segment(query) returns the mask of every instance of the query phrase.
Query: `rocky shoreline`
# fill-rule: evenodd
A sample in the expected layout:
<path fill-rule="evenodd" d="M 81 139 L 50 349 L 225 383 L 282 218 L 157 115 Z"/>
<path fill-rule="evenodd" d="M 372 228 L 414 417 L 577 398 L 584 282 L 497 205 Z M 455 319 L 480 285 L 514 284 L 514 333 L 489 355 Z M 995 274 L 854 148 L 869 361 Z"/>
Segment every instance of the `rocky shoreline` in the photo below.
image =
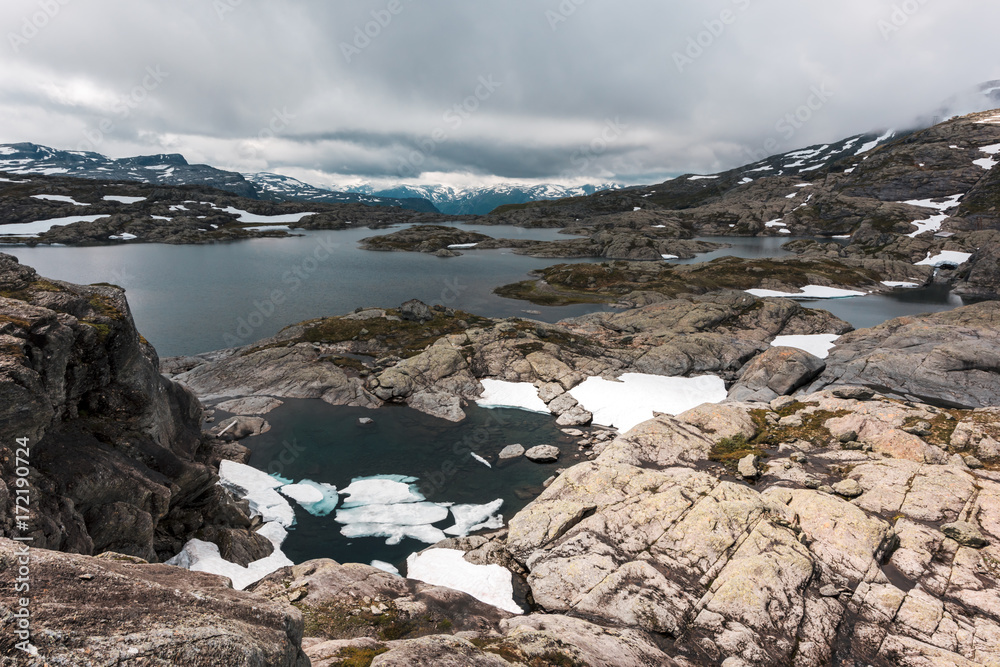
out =
<path fill-rule="evenodd" d="M 135 243 L 206 244 L 257 238 L 283 238 L 296 235 L 290 228 L 315 230 L 322 229 L 341 230 L 356 227 L 382 228 L 403 223 L 438 221 L 448 217 L 438 213 L 352 203 L 341 204 L 261 201 L 205 186 L 172 186 L 127 182 L 107 182 L 64 177 L 11 175 L 0 180 L 0 244 L 86 246 Z M 466 219 L 460 216 L 451 219 L 459 221 Z"/>
<path fill-rule="evenodd" d="M 814 174 L 792 199 L 787 193 L 802 177 L 775 176 L 744 183 L 735 171 L 722 188 L 684 182 L 501 211 L 490 218 L 503 224 L 566 226 L 582 237 L 518 250 L 624 253 L 629 261 L 555 266 L 504 292 L 545 303 L 612 302 L 624 308 L 549 324 L 521 318 L 493 319 L 415 301 L 301 322 L 248 346 L 161 361 L 135 327 L 122 289 L 108 285 L 81 286 L 44 278 L 8 255 L 0 255 L 0 568 L 0 653 L 5 664 L 289 665 L 679 666 L 822 665 L 1000 665 L 1000 301 L 987 300 L 938 314 L 903 317 L 861 331 L 823 310 L 805 308 L 789 295 L 879 292 L 897 283 L 946 284 L 983 299 L 997 298 L 995 174 L 969 162 L 999 130 L 975 116 L 945 123 Z M 280 555 L 253 490 L 222 480 L 220 473 L 248 460 L 242 441 L 268 429 L 267 415 L 286 398 L 372 408 L 398 403 L 446 420 L 461 421 L 472 402 L 544 410 L 578 443 L 580 462 L 566 466 L 502 529 L 447 539 L 409 557 L 409 579 L 371 566 L 320 559 L 276 569 L 235 591 L 229 578 L 163 564 L 196 541 L 236 568 Z M 709 230 L 777 234 L 785 227 L 796 234 L 853 234 L 849 243 L 793 242 L 797 256 L 780 260 L 725 259 L 683 267 L 640 259 Z M 32 650 L 12 663 L 19 594 L 11 583 L 22 564 L 16 529 L 16 437 L 32 442 L 27 488 L 31 495 Z M 438 252 L 454 245 L 508 243 L 443 227 L 366 239 L 373 248 Z M 943 210 L 940 229 L 912 230 L 917 197 Z M 300 205 L 269 205 L 268 214 L 306 212 Z M 334 212 L 298 224 L 339 224 Z M 781 213 L 784 227 L 764 222 Z M 215 423 L 212 410 L 233 415 Z"/>
<path fill-rule="evenodd" d="M 50 661 L 87 647 L 96 661 L 140 655 L 163 662 L 336 665 L 356 656 L 378 664 L 720 664 L 924 664 L 928 658 L 989 665 L 1000 635 L 1000 551 L 1000 368 L 989 361 L 1000 326 L 999 303 L 986 302 L 931 316 L 904 318 L 860 332 L 825 312 L 734 291 L 673 299 L 618 313 L 598 313 L 550 325 L 524 320 L 491 320 L 415 302 L 302 323 L 253 346 L 161 363 L 176 383 L 149 374 L 156 360 L 133 328 L 124 299 L 115 288 L 75 286 L 46 280 L 7 257 L 3 268 L 6 393 L 21 391 L 37 409 L 8 414 L 4 428 L 28 429 L 39 442 L 35 488 L 50 526 L 80 526 L 38 532 L 38 576 L 57 592 L 39 597 L 34 644 Z M 246 460 L 238 440 L 266 429 L 266 413 L 285 396 L 372 407 L 394 401 L 452 420 L 484 391 L 483 380 L 530 384 L 583 447 L 585 461 L 568 467 L 502 531 L 444 541 L 423 553 L 459 553 L 469 565 L 500 567 L 524 593 L 527 615 L 512 615 L 453 589 L 407 580 L 372 567 L 319 560 L 281 569 L 244 591 L 232 591 L 224 578 L 155 564 L 192 537 L 213 542 L 226 559 L 244 565 L 269 554 L 247 506 L 214 483 L 218 460 Z M 616 378 L 630 372 L 676 377 L 718 373 L 729 387 L 730 400 L 649 419 L 622 434 L 587 427 L 594 417 L 570 396 L 588 377 Z M 771 346 L 777 336 L 808 337 L 841 336 L 825 359 L 796 348 Z M 204 417 L 189 390 L 207 404 L 247 416 L 224 438 Z M 114 350 L 106 372 L 80 377 L 73 358 L 99 359 L 102 349 Z M 116 405 L 136 405 L 126 386 L 155 399 L 126 422 Z M 163 618 L 158 626 L 136 626 L 120 614 L 125 597 L 140 615 Z M 7 571 L 17 562 L 14 542 L 2 540 L 0 562 Z M 73 468 L 45 464 L 65 460 L 70 432 L 78 450 Z M 168 490 L 155 514 L 148 490 L 157 482 Z M 74 378 L 60 394 L 42 388 L 59 378 Z M 40 349 L 61 350 L 46 366 L 37 367 Z M 12 510 L 5 504 L 5 531 L 10 535 Z M 165 438 L 174 459 L 153 442 Z M 111 485 L 96 495 L 97 479 Z"/>

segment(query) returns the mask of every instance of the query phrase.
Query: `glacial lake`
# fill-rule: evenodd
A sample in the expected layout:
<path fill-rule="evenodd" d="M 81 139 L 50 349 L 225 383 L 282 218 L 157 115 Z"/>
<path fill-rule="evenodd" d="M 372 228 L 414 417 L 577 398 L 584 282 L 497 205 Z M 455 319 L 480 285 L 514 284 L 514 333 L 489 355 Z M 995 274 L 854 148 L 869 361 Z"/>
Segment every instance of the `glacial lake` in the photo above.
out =
<path fill-rule="evenodd" d="M 319 400 L 290 400 L 266 416 L 273 429 L 266 433 L 243 441 L 252 451 L 249 465 L 296 482 L 306 479 L 344 489 L 354 478 L 381 475 L 397 475 L 418 478 L 414 485 L 432 503 L 485 504 L 502 498 L 501 515 L 508 519 L 542 491 L 542 483 L 558 469 L 578 462 L 575 441 L 560 432 L 551 416 L 514 409 L 486 409 L 473 405 L 466 408 L 467 419 L 455 424 L 400 406 L 386 406 L 377 410 L 331 406 Z M 323 517 L 310 514 L 292 500 L 297 520 L 281 549 L 296 563 L 315 558 L 331 558 L 340 562 L 386 561 L 401 569 L 408 554 L 430 545 L 406 537 L 397 545 L 386 545 L 386 537 L 343 537 L 335 512 Z M 496 461 L 501 448 L 516 443 L 528 448 L 541 444 L 557 445 L 564 452 L 558 464 L 536 464 L 522 457 L 504 462 Z M 492 463 L 491 469 L 471 456 L 472 450 Z M 434 525 L 444 530 L 455 522 L 450 517 Z M 374 420 L 369 426 L 358 423 L 364 416 Z"/>
<path fill-rule="evenodd" d="M 47 277 L 79 283 L 109 282 L 125 287 L 138 328 L 163 356 L 194 354 L 257 340 L 304 319 L 347 313 L 365 305 L 394 306 L 412 298 L 493 317 L 519 316 L 553 321 L 609 308 L 591 305 L 548 308 L 492 295 L 494 287 L 528 278 L 529 271 L 569 260 L 539 259 L 516 255 L 506 250 L 464 250 L 462 257 L 440 258 L 428 254 L 361 251 L 358 240 L 387 231 L 364 229 L 306 232 L 295 238 L 254 240 L 202 246 L 138 245 L 78 248 L 0 247 Z M 410 476 L 429 502 L 483 505 L 502 498 L 501 514 L 508 519 L 541 491 L 542 483 L 559 468 L 573 465 L 579 455 L 572 441 L 560 432 L 551 416 L 516 410 L 490 410 L 469 406 L 466 421 L 455 424 L 400 406 L 388 406 L 376 411 L 327 405 L 321 401 L 292 400 L 266 416 L 272 430 L 242 442 L 252 450 L 250 465 L 295 482 L 310 480 L 343 488 L 356 478 L 380 475 Z M 314 516 L 292 501 L 297 520 L 282 548 L 294 562 L 323 557 L 343 562 L 386 561 L 400 568 L 409 554 L 428 545 L 409 537 L 388 545 L 384 537 L 345 537 L 335 515 Z M 900 316 L 955 308 L 963 302 L 941 286 L 864 297 L 805 301 L 806 306 L 826 309 L 861 328 Z M 789 255 L 779 247 L 791 238 L 759 238 L 705 239 L 732 243 L 733 247 L 675 263 L 709 260 L 719 256 L 774 257 Z M 505 446 L 516 442 L 527 447 L 547 443 L 560 446 L 564 457 L 556 464 L 538 465 L 521 458 L 499 464 L 495 455 Z M 571 238 L 558 230 L 466 225 L 495 237 L 553 240 Z M 470 449 L 494 464 L 492 469 L 472 457 Z M 454 522 L 450 516 L 434 525 L 443 530 Z M 374 424 L 363 426 L 357 420 L 372 417 Z"/>
<path fill-rule="evenodd" d="M 517 255 L 508 250 L 464 250 L 461 257 L 443 258 L 421 253 L 363 251 L 357 246 L 360 239 L 389 231 L 361 228 L 338 231 L 304 231 L 301 236 L 283 239 L 259 239 L 209 245 L 144 244 L 77 248 L 5 246 L 0 248 L 47 277 L 83 284 L 106 282 L 125 287 L 138 328 L 163 357 L 200 353 L 255 341 L 274 334 L 287 325 L 313 318 L 348 313 L 362 306 L 393 307 L 413 298 L 491 317 L 524 317 L 551 322 L 592 312 L 612 310 L 609 306 L 586 304 L 561 307 L 546 307 L 495 296 L 494 287 L 527 279 L 530 271 L 565 262 L 596 262 L 604 260 L 541 259 Z M 962 300 L 938 286 L 857 298 L 803 301 L 809 307 L 827 309 L 860 329 L 897 317 L 951 309 L 962 305 Z M 703 239 L 731 243 L 733 247 L 670 263 L 689 263 L 727 256 L 756 258 L 788 256 L 780 247 L 792 237 L 716 237 Z M 524 229 L 511 226 L 462 225 L 495 237 L 555 240 L 575 238 L 556 229 Z"/>

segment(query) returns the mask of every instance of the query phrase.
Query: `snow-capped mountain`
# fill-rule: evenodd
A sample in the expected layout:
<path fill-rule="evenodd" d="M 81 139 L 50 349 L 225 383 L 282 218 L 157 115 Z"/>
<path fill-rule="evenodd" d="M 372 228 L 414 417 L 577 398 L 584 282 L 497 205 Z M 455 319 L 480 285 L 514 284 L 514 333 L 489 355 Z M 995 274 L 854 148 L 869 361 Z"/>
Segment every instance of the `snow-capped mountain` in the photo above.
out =
<path fill-rule="evenodd" d="M 165 154 L 113 159 L 94 152 L 59 150 L 30 143 L 0 145 L 0 172 L 20 174 L 60 175 L 86 179 L 131 181 L 165 185 L 200 185 L 213 187 L 252 199 L 276 201 L 307 201 L 329 203 L 358 203 L 375 206 L 392 206 L 427 212 L 436 212 L 434 205 L 426 199 L 416 198 L 399 199 L 333 191 L 317 188 L 297 180 L 275 174 L 264 173 L 245 176 L 236 172 L 228 171 L 201 164 L 191 165 L 181 154 Z"/>
<path fill-rule="evenodd" d="M 125 180 L 168 185 L 208 185 L 246 197 L 257 198 L 256 189 L 239 174 L 221 170 L 205 165 L 191 165 L 180 154 L 165 154 L 115 159 L 93 152 L 59 150 L 31 143 L 0 145 L 0 171 L 18 174 L 62 175 L 81 178 L 105 180 Z"/>
<path fill-rule="evenodd" d="M 396 196 L 350 191 L 338 191 L 320 188 L 287 176 L 266 172 L 242 174 L 245 178 L 255 186 L 263 199 L 304 201 L 324 203 L 361 203 L 374 206 L 396 206 L 424 212 L 438 212 L 439 210 L 428 198 L 408 193 Z"/>
<path fill-rule="evenodd" d="M 624 187 L 616 182 L 572 187 L 553 184 L 530 185 L 522 184 L 506 184 L 482 187 L 458 188 L 442 185 L 426 185 L 420 186 L 404 185 L 379 189 L 367 184 L 336 188 L 352 192 L 363 193 L 375 196 L 400 198 L 415 197 L 431 200 L 440 212 L 454 215 L 485 214 L 502 205 L 511 204 L 519 204 L 533 201 L 589 195 L 599 191 L 618 189 Z"/>

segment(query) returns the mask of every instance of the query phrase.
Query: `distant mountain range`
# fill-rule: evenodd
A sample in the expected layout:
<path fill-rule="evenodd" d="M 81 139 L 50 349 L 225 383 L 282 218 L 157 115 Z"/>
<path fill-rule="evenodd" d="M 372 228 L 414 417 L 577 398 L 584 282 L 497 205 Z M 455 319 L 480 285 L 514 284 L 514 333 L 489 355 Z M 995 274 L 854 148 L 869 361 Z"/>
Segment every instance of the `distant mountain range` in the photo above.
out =
<path fill-rule="evenodd" d="M 115 159 L 93 152 L 59 150 L 30 143 L 0 145 L 0 172 L 19 174 L 61 175 L 87 179 L 110 180 L 124 180 L 166 185 L 198 185 L 214 187 L 246 198 L 270 201 L 304 201 L 320 203 L 358 203 L 375 206 L 399 207 L 424 212 L 438 212 L 429 200 L 421 198 L 396 198 L 376 197 L 358 193 L 336 192 L 317 188 L 297 180 L 275 174 L 255 174 L 248 178 L 237 172 L 227 171 L 201 164 L 191 164 L 180 154 L 164 154 Z"/>
<path fill-rule="evenodd" d="M 589 195 L 599 191 L 622 189 L 623 185 L 615 183 L 605 183 L 570 187 L 554 184 L 529 185 L 525 184 L 506 184 L 484 187 L 458 188 L 442 185 L 409 186 L 405 185 L 387 189 L 379 189 L 367 184 L 337 188 L 350 192 L 367 194 L 380 197 L 418 197 L 431 201 L 443 213 L 454 215 L 485 215 L 500 206 L 542 200 L 548 200 Z"/>
<path fill-rule="evenodd" d="M 189 164 L 181 154 L 163 154 L 114 159 L 94 152 L 60 150 L 31 143 L 0 144 L 0 172 L 19 174 L 61 175 L 87 179 L 123 180 L 166 185 L 199 185 L 213 187 L 248 198 L 269 201 L 300 201 L 320 203 L 358 203 L 374 206 L 398 207 L 423 212 L 439 212 L 458 215 L 482 215 L 501 205 L 526 203 L 531 201 L 589 195 L 599 191 L 622 188 L 618 183 L 569 187 L 554 184 L 536 185 L 504 185 L 479 188 L 455 188 L 447 186 L 406 186 L 377 190 L 368 184 L 341 189 L 321 188 L 287 176 L 266 172 L 242 174 L 201 164 Z"/>

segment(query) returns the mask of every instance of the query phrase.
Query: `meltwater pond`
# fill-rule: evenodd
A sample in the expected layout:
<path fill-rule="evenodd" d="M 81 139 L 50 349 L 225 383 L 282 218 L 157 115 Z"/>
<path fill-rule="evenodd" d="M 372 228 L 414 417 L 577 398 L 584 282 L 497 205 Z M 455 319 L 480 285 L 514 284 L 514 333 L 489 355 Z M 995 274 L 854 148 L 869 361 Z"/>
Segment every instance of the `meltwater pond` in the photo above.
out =
<path fill-rule="evenodd" d="M 319 400 L 288 400 L 266 416 L 272 430 L 242 442 L 252 450 L 249 465 L 295 482 L 306 480 L 330 484 L 342 490 L 355 478 L 382 475 L 418 478 L 412 486 L 430 502 L 481 505 L 503 499 L 499 512 L 509 519 L 543 490 L 542 483 L 560 467 L 572 464 L 577 453 L 574 441 L 559 430 L 550 415 L 511 409 L 489 410 L 472 405 L 466 408 L 467 420 L 455 424 L 400 406 L 386 406 L 376 410 L 331 406 Z M 409 554 L 430 545 L 407 537 L 397 544 L 387 544 L 387 537 L 345 537 L 335 511 L 327 516 L 314 516 L 293 501 L 296 518 L 282 549 L 295 563 L 316 558 L 331 558 L 340 562 L 386 561 L 400 568 Z M 541 444 L 553 444 L 563 451 L 559 464 L 536 464 L 522 457 L 504 462 L 497 461 L 500 450 L 511 444 L 521 444 L 526 448 Z M 451 516 L 434 524 L 443 530 L 456 522 Z M 488 461 L 492 469 L 473 457 L 472 451 Z M 373 424 L 360 425 L 359 418 L 372 418 Z"/>

